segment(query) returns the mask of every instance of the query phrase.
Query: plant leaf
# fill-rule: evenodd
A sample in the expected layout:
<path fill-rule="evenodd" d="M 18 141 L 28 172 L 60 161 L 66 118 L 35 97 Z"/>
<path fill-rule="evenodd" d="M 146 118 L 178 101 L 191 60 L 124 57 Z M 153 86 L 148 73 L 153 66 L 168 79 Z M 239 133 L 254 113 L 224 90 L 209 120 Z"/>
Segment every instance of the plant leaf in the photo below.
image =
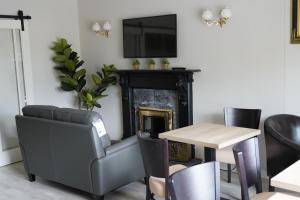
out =
<path fill-rule="evenodd" d="M 76 60 L 77 56 L 77 53 L 73 51 L 72 51 L 69 57 L 69 59 L 74 60 Z"/>
<path fill-rule="evenodd" d="M 98 75 L 94 74 L 92 74 L 92 78 L 93 82 L 97 85 L 100 85 L 102 81 L 100 77 Z"/>
<path fill-rule="evenodd" d="M 98 103 L 94 103 L 94 106 L 98 108 L 101 108 L 101 105 Z"/>
<path fill-rule="evenodd" d="M 78 80 L 78 84 L 76 90 L 76 91 L 80 92 L 84 87 L 86 85 L 86 81 L 84 77 L 86 76 L 84 76 L 82 77 Z"/>
<path fill-rule="evenodd" d="M 61 89 L 65 91 L 73 91 L 74 89 L 75 88 L 70 85 L 66 83 L 62 82 L 61 83 Z"/>
<path fill-rule="evenodd" d="M 67 40 L 63 38 L 61 38 L 60 41 L 60 43 L 63 48 L 67 48 L 68 46 Z"/>
<path fill-rule="evenodd" d="M 71 77 L 67 75 L 65 76 L 61 79 L 62 82 L 68 84 L 72 86 L 74 90 L 74 86 L 75 88 L 78 84 L 77 80 L 76 80 Z"/>
<path fill-rule="evenodd" d="M 80 70 L 76 72 L 73 76 L 74 79 L 77 80 L 79 79 L 86 74 L 86 70 L 84 69 L 80 69 Z"/>
<path fill-rule="evenodd" d="M 87 101 L 92 102 L 93 101 L 93 97 L 88 91 L 87 95 L 86 93 Z"/>
<path fill-rule="evenodd" d="M 54 62 L 62 63 L 65 62 L 67 58 L 66 57 L 65 55 L 57 55 L 53 58 Z"/>
<path fill-rule="evenodd" d="M 50 48 L 57 53 L 62 53 L 63 51 L 63 47 L 60 47 L 62 46 L 58 43 L 54 42 L 53 46 Z"/>
<path fill-rule="evenodd" d="M 65 65 L 68 69 L 70 71 L 74 71 L 75 69 L 75 62 L 72 60 L 69 59 L 65 61 Z"/>
<path fill-rule="evenodd" d="M 72 49 L 70 48 L 66 48 L 64 51 L 64 56 L 65 54 L 66 58 L 69 58 L 72 51 Z"/>
<path fill-rule="evenodd" d="M 76 69 L 80 67 L 84 64 L 84 61 L 82 60 L 79 62 L 75 62 L 77 63 L 75 67 Z"/>

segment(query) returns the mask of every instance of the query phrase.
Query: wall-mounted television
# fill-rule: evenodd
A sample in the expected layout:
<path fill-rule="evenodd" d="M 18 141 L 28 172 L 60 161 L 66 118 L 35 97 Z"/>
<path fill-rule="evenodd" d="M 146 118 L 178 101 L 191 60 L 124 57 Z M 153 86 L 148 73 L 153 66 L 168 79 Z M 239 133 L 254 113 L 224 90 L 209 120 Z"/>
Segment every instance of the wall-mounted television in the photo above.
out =
<path fill-rule="evenodd" d="M 167 57 L 165 58 L 177 57 L 177 17 L 175 13 L 170 15 L 154 16 L 150 17 L 127 19 L 123 19 L 123 38 L 124 58 L 158 58 Z"/>

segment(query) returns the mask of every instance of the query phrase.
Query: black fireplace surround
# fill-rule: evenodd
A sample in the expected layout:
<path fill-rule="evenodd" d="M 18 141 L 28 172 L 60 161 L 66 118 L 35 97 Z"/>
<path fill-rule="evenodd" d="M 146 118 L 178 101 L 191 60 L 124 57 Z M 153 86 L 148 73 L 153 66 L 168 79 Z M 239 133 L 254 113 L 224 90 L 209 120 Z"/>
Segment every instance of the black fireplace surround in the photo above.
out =
<path fill-rule="evenodd" d="M 193 123 L 193 96 L 192 92 L 193 74 L 196 72 L 200 72 L 200 70 L 117 70 L 117 74 L 119 75 L 119 82 L 122 89 L 122 98 L 123 120 L 123 139 L 131 136 L 136 134 L 136 109 L 134 105 L 134 89 L 142 89 L 165 90 L 169 90 L 176 91 L 178 96 L 178 120 L 177 118 L 178 124 L 177 125 L 179 128 L 194 124 Z"/>

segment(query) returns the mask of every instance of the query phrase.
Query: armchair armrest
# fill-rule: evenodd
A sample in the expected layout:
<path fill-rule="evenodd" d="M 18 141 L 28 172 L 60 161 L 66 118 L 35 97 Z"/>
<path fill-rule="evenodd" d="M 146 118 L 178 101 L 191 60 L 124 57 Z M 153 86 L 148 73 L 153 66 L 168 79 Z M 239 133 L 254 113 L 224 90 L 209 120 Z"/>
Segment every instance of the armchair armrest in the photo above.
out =
<path fill-rule="evenodd" d="M 111 140 L 111 145 L 113 145 L 117 143 L 121 142 L 121 140 Z"/>
<path fill-rule="evenodd" d="M 110 146 L 105 149 L 106 153 L 106 155 L 110 155 L 117 152 L 122 150 L 130 146 L 138 144 L 138 141 L 136 136 L 132 136 L 132 137 L 126 139 L 119 142 L 115 143 L 114 144 Z"/>
<path fill-rule="evenodd" d="M 122 186 L 141 179 L 144 178 L 145 174 L 139 144 L 135 135 L 116 144 L 110 146 L 105 149 L 106 153 L 105 157 L 95 160 L 91 165 L 91 171 L 93 186 L 93 193 L 101 196 L 102 195 L 115 189 Z"/>

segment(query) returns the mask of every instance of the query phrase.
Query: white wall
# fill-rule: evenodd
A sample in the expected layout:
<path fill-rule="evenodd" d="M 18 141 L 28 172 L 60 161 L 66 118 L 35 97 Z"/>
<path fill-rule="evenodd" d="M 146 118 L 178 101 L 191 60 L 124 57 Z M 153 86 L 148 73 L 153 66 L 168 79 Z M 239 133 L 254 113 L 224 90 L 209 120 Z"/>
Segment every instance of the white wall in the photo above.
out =
<path fill-rule="evenodd" d="M 287 112 L 300 115 L 300 108 L 298 104 L 300 99 L 299 90 L 300 58 L 299 45 L 289 45 L 290 17 L 290 1 L 274 0 L 241 0 L 237 1 L 229 0 L 190 0 L 186 1 L 160 0 L 89 0 L 87 1 L 79 1 L 80 38 L 83 58 L 87 61 L 90 73 L 94 71 L 104 63 L 114 63 L 120 69 L 131 68 L 130 61 L 122 57 L 122 19 L 127 18 L 176 13 L 178 17 L 178 58 L 171 60 L 173 66 L 180 66 L 192 69 L 202 69 L 201 73 L 195 74 L 194 93 L 194 122 L 212 122 L 223 123 L 222 109 L 226 106 L 259 108 L 263 110 L 262 119 L 274 114 Z M 102 113 L 112 138 L 120 138 L 122 133 L 121 105 L 120 100 L 120 90 L 116 87 L 109 91 L 109 97 L 102 101 L 103 108 L 99 111 Z M 208 27 L 201 22 L 201 12 L 206 8 L 219 9 L 227 5 L 232 9 L 233 15 L 228 24 L 222 29 L 218 27 Z M 102 19 L 110 20 L 113 26 L 112 34 L 110 39 L 96 36 L 91 30 L 92 23 Z"/>
<path fill-rule="evenodd" d="M 62 92 L 58 89 L 59 83 L 57 79 L 57 75 L 54 70 L 54 64 L 51 59 L 52 57 L 52 52 L 49 48 L 54 40 L 58 37 L 65 37 L 73 44 L 73 48 L 79 51 L 80 47 L 78 23 L 78 7 L 76 0 L 49 0 L 45 1 L 35 0 L 0 0 L 0 14 L 16 14 L 18 9 L 24 10 L 24 14 L 32 16 L 32 20 L 29 21 L 29 28 L 32 64 L 35 104 L 47 104 L 59 106 L 73 106 L 74 96 L 73 94 Z"/>

